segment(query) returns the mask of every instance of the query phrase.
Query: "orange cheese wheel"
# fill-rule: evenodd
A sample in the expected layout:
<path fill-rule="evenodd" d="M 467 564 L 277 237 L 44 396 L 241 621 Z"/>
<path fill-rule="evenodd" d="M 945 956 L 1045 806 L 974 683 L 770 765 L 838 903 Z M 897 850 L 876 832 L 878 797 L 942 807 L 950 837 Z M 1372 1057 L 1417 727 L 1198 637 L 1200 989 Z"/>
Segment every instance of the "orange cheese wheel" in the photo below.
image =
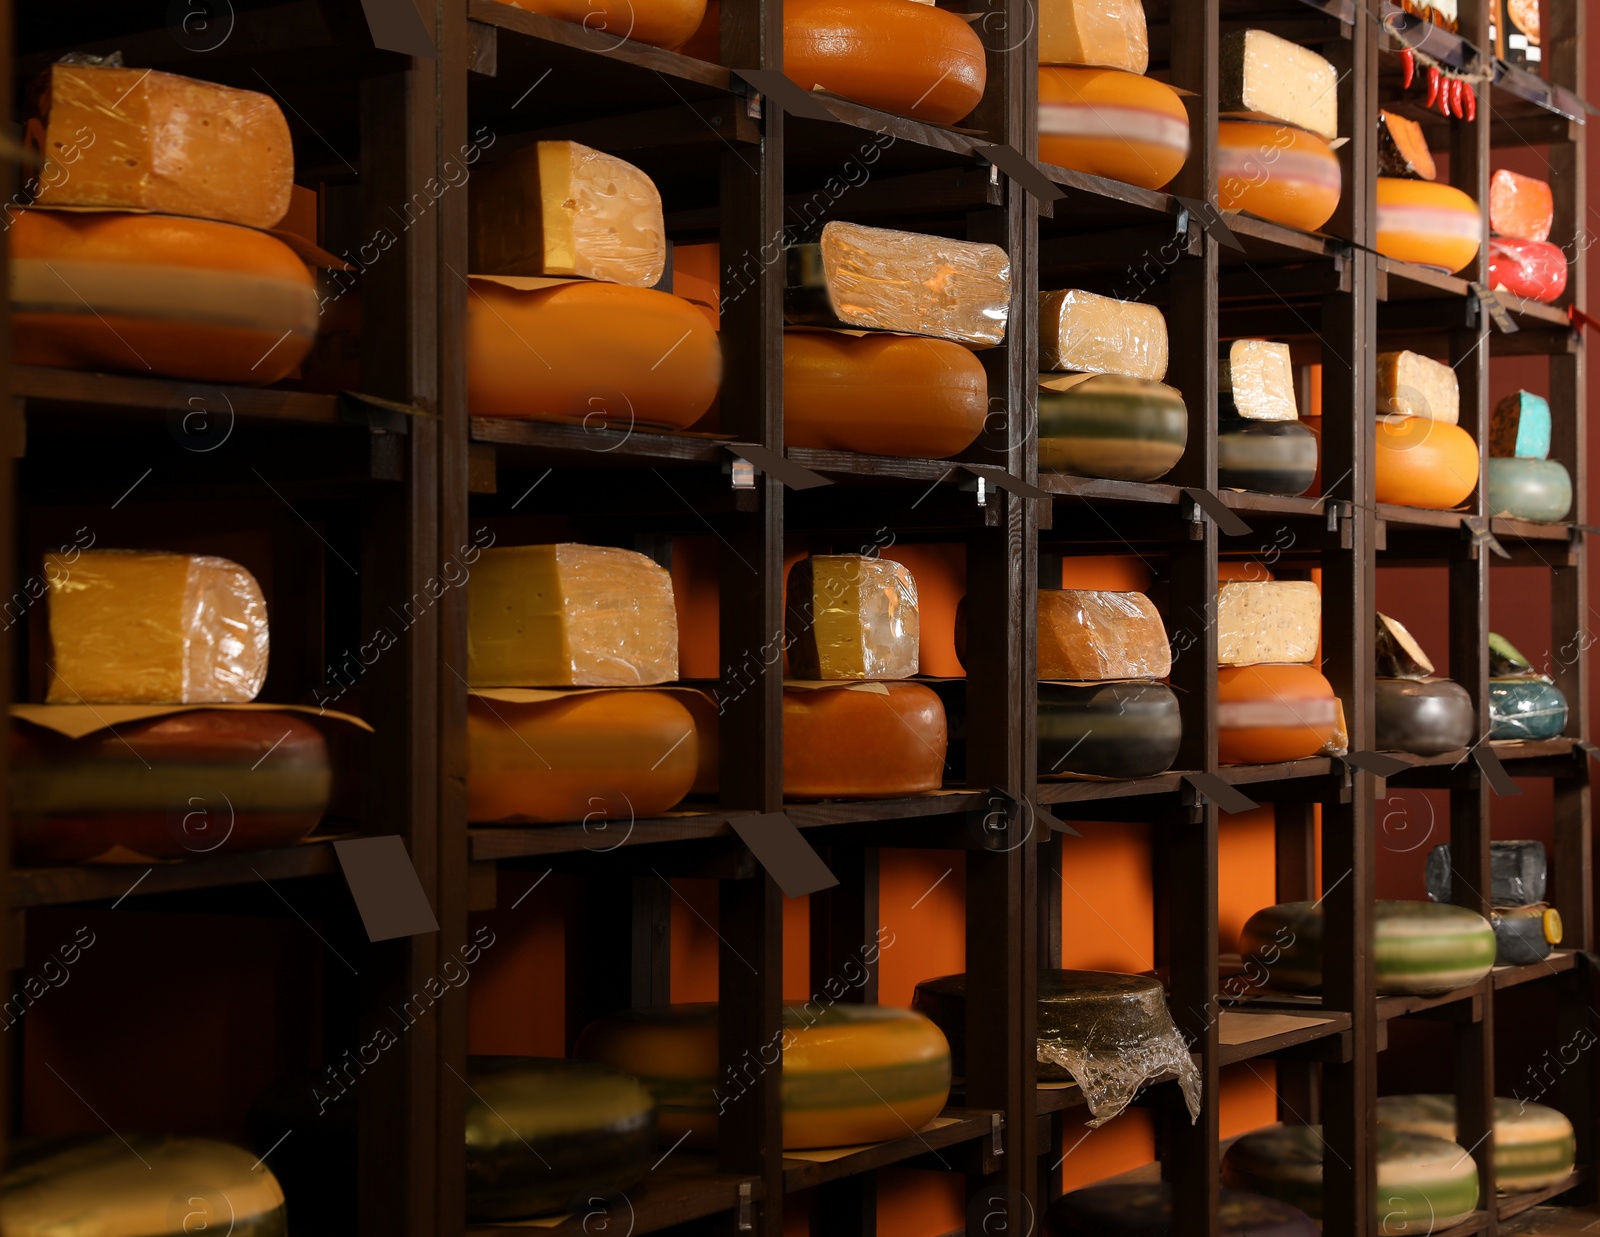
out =
<path fill-rule="evenodd" d="M 1376 499 L 1379 503 L 1444 510 L 1458 506 L 1473 492 L 1479 477 L 1479 451 L 1472 437 L 1461 427 L 1425 418 L 1385 416 L 1378 419 L 1376 443 Z"/>
<path fill-rule="evenodd" d="M 311 349 L 318 326 L 318 299 L 310 271 L 288 246 L 262 231 L 215 221 L 117 212 L 74 213 L 24 209 L 15 213 L 10 231 L 12 325 L 15 357 L 18 364 L 119 371 L 206 381 L 259 384 L 277 381 L 293 372 Z"/>
<path fill-rule="evenodd" d="M 1154 79 L 1112 69 L 1047 66 L 1039 68 L 1039 159 L 1045 163 L 1150 189 L 1163 188 L 1183 166 L 1190 147 L 1189 118 L 1181 98 L 1170 87 Z"/>
<path fill-rule="evenodd" d="M 950 11 L 902 0 L 787 0 L 783 6 L 783 73 L 806 91 L 818 87 L 875 108 L 938 124 L 952 124 L 964 118 L 981 100 L 987 79 L 984 45 L 966 21 Z"/>
<path fill-rule="evenodd" d="M 524 291 L 476 277 L 472 280 L 466 340 L 469 406 L 471 414 L 572 422 L 594 429 L 626 430 L 636 425 L 680 429 L 694 422 L 713 402 L 720 382 L 721 358 L 718 335 L 690 302 L 662 291 L 583 281 Z"/>
<path fill-rule="evenodd" d="M 1483 221 L 1477 205 L 1467 194 L 1448 184 L 1379 176 L 1377 180 L 1377 249 L 1381 255 L 1453 273 L 1472 263 L 1482 243 Z"/>
<path fill-rule="evenodd" d="M 1221 667 L 1218 671 L 1218 755 L 1221 764 L 1268 764 L 1312 757 L 1334 736 L 1337 722 L 1337 704 L 1331 685 L 1313 665 L 1263 664 L 1239 667 Z"/>
<path fill-rule="evenodd" d="M 1327 141 L 1313 133 L 1287 125 L 1240 120 L 1223 120 L 1218 125 L 1218 202 L 1220 209 L 1245 211 L 1272 222 L 1308 231 L 1319 229 L 1333 215 L 1343 190 L 1340 162 Z"/>
<path fill-rule="evenodd" d="M 783 695 L 783 785 L 786 798 L 864 798 L 893 797 L 937 790 L 942 782 L 947 742 L 946 718 L 941 700 L 929 687 L 914 683 L 894 681 L 848 688 L 801 689 L 786 688 Z"/>
<path fill-rule="evenodd" d="M 468 718 L 468 820 L 484 823 L 631 820 L 667 811 L 686 795 L 696 781 L 699 749 L 694 718 L 675 693 L 647 689 L 561 693 L 544 702 L 522 704 L 470 696 Z"/>
<path fill-rule="evenodd" d="M 853 335 L 832 332 L 786 331 L 784 338 L 784 431 L 787 446 L 840 449 L 871 454 L 939 458 L 957 454 L 973 442 L 982 429 L 988 406 L 987 374 L 973 352 L 951 341 L 885 334 Z"/>
<path fill-rule="evenodd" d="M 705 16 L 706 0 L 504 0 L 512 6 L 581 25 L 588 29 L 603 33 L 617 40 L 628 39 L 662 48 L 676 49 L 689 40 Z"/>

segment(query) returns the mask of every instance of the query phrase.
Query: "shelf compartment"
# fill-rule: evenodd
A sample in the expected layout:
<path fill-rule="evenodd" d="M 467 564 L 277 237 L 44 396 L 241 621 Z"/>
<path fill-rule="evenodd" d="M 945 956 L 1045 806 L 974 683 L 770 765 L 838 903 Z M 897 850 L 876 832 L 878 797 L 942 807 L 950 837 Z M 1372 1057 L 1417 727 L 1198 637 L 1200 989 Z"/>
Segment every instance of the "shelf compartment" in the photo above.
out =
<path fill-rule="evenodd" d="M 1571 1173 L 1566 1179 L 1542 1190 L 1498 1197 L 1496 1201 L 1497 1220 L 1502 1223 L 1512 1218 L 1523 1214 L 1544 1203 L 1581 1185 L 1587 1178 L 1587 1174 L 1580 1168 Z"/>
<path fill-rule="evenodd" d="M 989 1137 L 995 1110 L 948 1107 L 935 1120 L 940 1124 L 907 1133 L 904 1137 L 871 1145 L 848 1149 L 848 1153 L 825 1159 L 802 1159 L 787 1155 L 782 1159 L 786 1192 L 794 1192 L 898 1163 L 923 1157 L 933 1157 L 935 1167 L 939 1166 L 939 1151 Z"/>
<path fill-rule="evenodd" d="M 53 867 L 14 867 L 9 874 L 10 905 L 14 908 L 120 901 L 129 896 L 143 897 L 255 883 L 325 876 L 337 870 L 338 864 L 330 839 L 318 838 L 295 846 L 266 851 L 244 852 L 172 863 L 99 865 L 88 864 Z"/>
<path fill-rule="evenodd" d="M 12 370 L 13 394 L 26 400 L 32 411 L 54 415 L 80 413 L 112 414 L 119 411 L 175 413 L 184 416 L 232 417 L 244 420 L 347 426 L 352 424 L 341 411 L 339 396 L 275 388 L 246 387 L 19 365 Z"/>

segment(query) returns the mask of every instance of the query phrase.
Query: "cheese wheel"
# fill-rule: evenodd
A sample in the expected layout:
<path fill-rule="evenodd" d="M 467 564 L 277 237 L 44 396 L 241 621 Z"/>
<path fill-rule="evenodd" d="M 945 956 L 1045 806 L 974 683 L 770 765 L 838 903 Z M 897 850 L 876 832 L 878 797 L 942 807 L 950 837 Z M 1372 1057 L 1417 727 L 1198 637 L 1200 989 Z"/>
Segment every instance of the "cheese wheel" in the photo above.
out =
<path fill-rule="evenodd" d="M 1187 440 L 1188 417 L 1180 392 L 1163 383 L 1106 374 L 1082 376 L 1046 375 L 1038 395 L 1039 470 L 1131 481 L 1153 481 L 1168 472 L 1181 459 Z"/>
<path fill-rule="evenodd" d="M 1267 421 L 1222 417 L 1217 426 L 1218 482 L 1219 487 L 1298 497 L 1308 489 L 1317 473 L 1319 441 L 1311 431 L 1297 421 Z"/>
<path fill-rule="evenodd" d="M 1384 256 L 1452 273 L 1461 270 L 1474 260 L 1483 241 L 1483 221 L 1476 203 L 1464 192 L 1448 184 L 1387 177 L 1377 177 L 1377 251 Z"/>
<path fill-rule="evenodd" d="M 611 1013 L 587 1027 L 574 1047 L 575 1056 L 613 1066 L 640 1079 L 656 1098 L 660 1142 L 695 1149 L 715 1146 L 718 1108 L 739 1101 L 755 1071 L 781 1067 L 782 1145 L 787 1150 L 868 1143 L 902 1137 L 928 1123 L 944 1106 L 950 1089 L 951 1059 L 946 1038 L 933 1023 L 919 1013 L 882 1006 L 842 1003 L 822 995 L 805 1004 L 784 1007 L 782 1045 L 753 1047 L 739 1068 L 719 1076 L 717 1006 L 709 1004 L 683 1004 Z"/>
<path fill-rule="evenodd" d="M 1548 1106 L 1510 1097 L 1495 1097 L 1493 1108 L 1494 1126 L 1493 1137 L 1496 1186 L 1499 1193 L 1523 1193 L 1542 1189 L 1565 1180 L 1572 1172 L 1576 1148 L 1573 1124 L 1562 1112 Z M 1378 1097 L 1377 1118 L 1380 1127 L 1411 1132 L 1454 1142 L 1457 1136 L 1455 1095 L 1395 1095 Z"/>
<path fill-rule="evenodd" d="M 1553 192 L 1548 182 L 1500 168 L 1491 177 L 1489 189 L 1489 219 L 1491 232 L 1496 235 L 1526 241 L 1547 242 L 1553 221 Z"/>
<path fill-rule="evenodd" d="M 649 1091 L 636 1079 L 606 1066 L 568 1060 L 519 1057 L 475 1057 L 468 1062 L 465 1110 L 467 1219 L 480 1221 L 507 1220 L 563 1211 L 623 1192 L 643 1178 L 657 1157 L 654 1101 Z"/>
<path fill-rule="evenodd" d="M 1514 966 L 1527 965 L 1541 961 L 1548 956 L 1559 940 L 1550 940 L 1546 925 L 1551 912 L 1547 906 L 1542 904 L 1522 907 L 1491 908 L 1490 920 L 1495 932 L 1497 944 L 1496 966 Z M 1554 920 L 1559 925 L 1559 914 Z"/>
<path fill-rule="evenodd" d="M 11 810 L 17 858 L 24 863 L 59 864 L 135 855 L 156 859 L 179 859 L 292 845 L 317 827 L 329 802 L 332 780 L 327 744 L 315 725 L 295 714 L 264 711 L 195 710 L 116 726 L 76 739 L 25 722 L 12 724 Z"/>
<path fill-rule="evenodd" d="M 952 12 L 903 0 L 787 0 L 783 9 L 783 73 L 804 91 L 820 88 L 874 108 L 938 124 L 954 124 L 967 116 L 982 98 L 987 78 L 984 45 L 970 25 Z"/>
<path fill-rule="evenodd" d="M 550 700 L 525 704 L 469 696 L 468 721 L 468 819 L 480 823 L 533 823 L 625 819 L 660 815 L 683 798 L 697 779 L 698 745 L 693 717 L 671 691 L 631 690 L 553 693 Z"/>
<path fill-rule="evenodd" d="M 699 26 L 706 13 L 706 0 L 502 0 L 514 7 L 577 24 L 609 36 L 608 42 L 626 39 L 673 50 L 686 42 Z"/>
<path fill-rule="evenodd" d="M 1171 1237 L 1174 1219 L 1171 1183 L 1152 1182 L 1123 1184 L 1107 1183 L 1075 1190 L 1059 1198 L 1049 1209 L 1047 1231 L 1062 1237 Z M 1218 1237 L 1322 1237 L 1321 1227 L 1301 1210 L 1276 1199 L 1225 1189 L 1219 1193 Z"/>
<path fill-rule="evenodd" d="M 693 423 L 711 406 L 720 384 L 721 358 L 718 336 L 693 303 L 662 291 L 588 282 L 572 282 L 522 291 L 490 279 L 471 280 L 466 341 L 469 408 L 473 415 L 518 417 L 579 424 L 588 429 L 627 430 L 648 425 L 678 430 Z"/>
<path fill-rule="evenodd" d="M 1541 523 L 1557 523 L 1564 519 L 1572 507 L 1572 480 L 1565 466 L 1557 460 L 1504 457 L 1489 459 L 1487 471 L 1489 513 L 1493 516 L 1508 516 Z"/>
<path fill-rule="evenodd" d="M 1460 427 L 1424 418 L 1387 416 L 1378 418 L 1376 429 L 1376 498 L 1379 503 L 1442 510 L 1452 509 L 1468 498 L 1476 487 L 1479 470 L 1478 447 L 1470 435 Z"/>
<path fill-rule="evenodd" d="M 1490 738 L 1494 740 L 1541 740 L 1557 737 L 1565 731 L 1569 710 L 1565 696 L 1550 680 L 1541 677 L 1491 678 L 1489 686 Z"/>
<path fill-rule="evenodd" d="M 1427 757 L 1470 746 L 1476 738 L 1476 718 L 1471 697 L 1459 684 L 1447 679 L 1409 679 L 1379 678 L 1375 681 L 1375 745 L 1377 749 L 1407 752 Z"/>
<path fill-rule="evenodd" d="M 1340 162 L 1327 141 L 1313 133 L 1286 125 L 1243 120 L 1223 120 L 1218 123 L 1218 204 L 1221 209 L 1245 211 L 1272 222 L 1308 231 L 1319 229 L 1335 212 L 1343 189 Z"/>
<path fill-rule="evenodd" d="M 310 352 L 318 328 L 318 299 L 310 271 L 287 245 L 266 233 L 226 223 L 161 215 L 24 210 L 14 213 L 10 230 L 11 305 L 14 359 L 18 364 L 126 372 L 214 382 L 265 384 L 287 377 Z"/>
<path fill-rule="evenodd" d="M 1110 778 L 1132 778 L 1152 776 L 1168 769 L 1176 758 L 1183 734 L 1177 697 L 1164 683 L 1128 682 L 1081 686 L 1041 682 L 1038 687 L 1037 754 L 1038 776 L 1083 775 Z"/>
<path fill-rule="evenodd" d="M 1558 246 L 1545 242 L 1492 238 L 1490 242 L 1489 283 L 1496 290 L 1503 290 L 1524 298 L 1547 304 L 1559 300 L 1565 292 L 1568 278 L 1568 261 L 1565 254 Z"/>
<path fill-rule="evenodd" d="M 932 792 L 942 785 L 947 743 L 946 713 L 938 695 L 922 684 L 894 681 L 869 686 L 814 689 L 786 688 L 783 694 L 783 782 L 785 798 L 886 798 Z"/>
<path fill-rule="evenodd" d="M 1150 189 L 1161 189 L 1179 172 L 1188 156 L 1190 144 L 1189 117 L 1182 100 L 1171 87 L 1154 79 L 1112 69 L 1041 66 L 1038 78 L 1039 113 L 1038 158 L 1045 163 Z"/>
<path fill-rule="evenodd" d="M 1306 758 L 1315 755 L 1334 738 L 1339 711 L 1332 688 L 1315 666 L 1266 664 L 1218 668 L 1218 753 L 1221 764 L 1269 764 Z"/>
<path fill-rule="evenodd" d="M 981 363 L 971 350 L 951 341 L 889 334 L 853 334 L 792 330 L 784 333 L 784 434 L 786 446 L 853 451 L 877 455 L 943 458 L 959 454 L 981 434 L 988 411 L 988 378 Z"/>

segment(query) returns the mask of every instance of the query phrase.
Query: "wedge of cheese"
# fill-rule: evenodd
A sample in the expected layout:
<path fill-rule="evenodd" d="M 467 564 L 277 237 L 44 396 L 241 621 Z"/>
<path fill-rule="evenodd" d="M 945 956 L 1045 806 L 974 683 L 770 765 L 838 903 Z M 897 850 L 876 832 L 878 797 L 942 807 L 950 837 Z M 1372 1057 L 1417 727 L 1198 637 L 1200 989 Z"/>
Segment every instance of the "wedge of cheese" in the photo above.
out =
<path fill-rule="evenodd" d="M 1520 390 L 1505 397 L 1496 405 L 1491 414 L 1489 445 L 1491 457 L 1513 457 L 1544 460 L 1548 458 L 1551 446 L 1552 419 L 1549 404 L 1543 397 L 1527 391 Z"/>
<path fill-rule="evenodd" d="M 670 574 L 645 555 L 621 548 L 566 543 L 485 549 L 474 565 L 468 589 L 468 685 L 475 687 L 613 687 L 663 683 L 678 677 L 678 630 Z"/>
<path fill-rule="evenodd" d="M 1165 377 L 1168 361 L 1168 339 L 1165 318 L 1156 306 L 1124 301 L 1078 290 L 1067 289 L 1040 293 L 1040 364 L 1043 369 L 1120 375 L 1159 382 Z"/>
<path fill-rule="evenodd" d="M 785 614 L 792 676 L 805 680 L 860 680 L 909 678 L 919 671 L 919 620 L 916 585 L 907 567 L 893 560 L 857 555 L 826 555 L 803 558 L 789 571 Z"/>
<path fill-rule="evenodd" d="M 1232 342 L 1219 368 L 1219 387 L 1240 418 L 1260 421 L 1296 421 L 1298 416 L 1293 369 L 1288 345 L 1259 339 L 1241 339 Z"/>
<path fill-rule="evenodd" d="M 1112 68 L 1143 76 L 1149 66 L 1148 25 L 1141 0 L 1046 0 L 1038 8 L 1040 64 Z"/>
<path fill-rule="evenodd" d="M 50 675 L 48 703 L 245 703 L 258 695 L 267 672 L 269 637 L 265 600 L 253 575 L 238 564 L 220 557 L 95 549 L 72 557 L 45 554 L 44 569 L 49 585 Z"/>
<path fill-rule="evenodd" d="M 1310 131 L 1330 141 L 1337 136 L 1338 76 L 1332 64 L 1315 52 L 1262 30 L 1243 30 L 1223 37 L 1220 53 L 1220 113 L 1281 121 Z"/>
<path fill-rule="evenodd" d="M 1375 650 L 1375 666 L 1377 677 L 1414 680 L 1426 679 L 1434 673 L 1434 665 L 1411 634 L 1400 622 L 1381 613 L 1376 613 Z"/>
<path fill-rule="evenodd" d="M 1497 235 L 1514 239 L 1543 242 L 1548 240 L 1553 220 L 1553 193 L 1548 182 L 1503 169 L 1494 172 L 1490 180 L 1489 199 L 1490 231 Z"/>
<path fill-rule="evenodd" d="M 575 276 L 637 287 L 651 287 L 660 282 L 665 267 L 666 245 L 660 193 L 648 175 L 624 160 L 572 141 L 541 141 L 475 171 L 469 183 L 469 270 L 478 275 Z"/>
<path fill-rule="evenodd" d="M 1160 615 L 1147 596 L 1137 592 L 1060 589 L 1038 592 L 1038 679 L 1047 680 L 1165 679 L 1171 669 L 1170 644 Z"/>
<path fill-rule="evenodd" d="M 1377 165 L 1380 176 L 1411 178 L 1433 181 L 1437 175 L 1437 168 L 1419 123 L 1406 117 L 1379 109 L 1379 139 Z"/>
<path fill-rule="evenodd" d="M 1459 418 L 1459 388 L 1454 370 L 1447 365 L 1413 352 L 1402 351 L 1378 354 L 1378 413 L 1404 417 L 1416 417 L 1456 425 Z"/>
<path fill-rule="evenodd" d="M 218 220 L 262 228 L 274 226 L 289 209 L 294 170 L 293 151 L 286 121 L 276 102 L 268 95 L 146 69 L 54 64 L 36 121 L 29 124 L 29 140 L 58 174 L 43 176 L 35 200 L 42 205 L 141 210 Z"/>
<path fill-rule="evenodd" d="M 1218 665 L 1223 666 L 1247 666 L 1268 663 L 1308 663 L 1315 658 L 1320 638 L 1321 602 L 1319 586 L 1309 581 L 1227 581 L 1219 585 L 1217 612 Z"/>

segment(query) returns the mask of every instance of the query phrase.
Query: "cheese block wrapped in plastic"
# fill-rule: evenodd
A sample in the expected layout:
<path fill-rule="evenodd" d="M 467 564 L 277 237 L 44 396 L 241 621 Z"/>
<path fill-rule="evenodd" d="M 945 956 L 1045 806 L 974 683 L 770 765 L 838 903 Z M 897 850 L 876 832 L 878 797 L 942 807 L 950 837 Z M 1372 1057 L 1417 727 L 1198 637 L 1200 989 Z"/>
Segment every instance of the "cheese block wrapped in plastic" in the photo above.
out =
<path fill-rule="evenodd" d="M 1198 1114 L 1202 1082 L 1185 1043 L 1172 1020 L 1161 982 L 1153 977 L 1105 972 L 1045 969 L 1039 972 L 1037 994 L 1037 1077 L 1049 1081 L 1076 1081 L 1082 1090 L 1092 1115 L 1089 1125 L 1096 1128 L 1123 1111 L 1136 1092 L 1150 1080 L 1168 1074 L 1176 1074 L 1192 1118 Z M 957 974 L 921 981 L 916 987 L 912 1005 L 945 1031 L 958 1074 L 965 1065 L 966 974 Z"/>
<path fill-rule="evenodd" d="M 1231 403 L 1234 414 L 1241 418 L 1260 421 L 1294 421 L 1298 419 L 1293 369 L 1288 345 L 1259 339 L 1240 339 L 1232 342 L 1219 367 L 1219 388 L 1224 396 L 1222 412 L 1226 416 L 1226 405 Z"/>
<path fill-rule="evenodd" d="M 1489 662 L 1490 674 L 1494 677 L 1534 677 L 1536 673 L 1531 663 L 1511 642 L 1501 635 L 1491 631 L 1488 637 Z"/>
<path fill-rule="evenodd" d="M 1573 497 L 1571 477 L 1564 464 L 1556 460 L 1516 458 L 1491 458 L 1487 463 L 1488 504 L 1490 516 L 1504 516 L 1542 523 L 1554 523 L 1563 520 L 1571 509 Z"/>
<path fill-rule="evenodd" d="M 1518 1098 L 1496 1097 L 1494 1101 L 1493 1155 L 1497 1191 L 1502 1194 L 1531 1192 L 1559 1183 L 1571 1175 L 1576 1148 L 1573 1123 L 1557 1109 Z M 1377 1121 L 1381 1128 L 1400 1130 L 1454 1142 L 1457 1136 L 1456 1097 L 1448 1094 L 1380 1096 L 1377 1101 Z"/>
<path fill-rule="evenodd" d="M 1335 212 L 1342 193 L 1342 167 L 1330 143 L 1314 133 L 1287 125 L 1247 120 L 1223 120 L 1218 122 L 1217 201 L 1222 210 L 1241 210 L 1285 226 L 1311 231 L 1321 228 Z"/>
<path fill-rule="evenodd" d="M 1496 935 L 1497 945 L 1496 966 L 1522 966 L 1542 961 L 1561 943 L 1563 928 L 1559 912 L 1545 904 L 1523 907 L 1492 907 L 1490 913 L 1490 920 Z"/>
<path fill-rule="evenodd" d="M 1566 289 L 1568 274 L 1568 261 L 1561 248 L 1548 242 L 1526 241 L 1490 238 L 1489 284 L 1492 288 L 1542 303 L 1552 303 L 1560 299 Z"/>
<path fill-rule="evenodd" d="M 1040 470 L 1120 480 L 1147 481 L 1162 477 L 1180 460 L 1187 442 L 1188 416 L 1181 394 L 1167 384 L 1109 374 L 1040 374 L 1038 400 Z"/>
<path fill-rule="evenodd" d="M 469 185 L 469 271 L 479 275 L 575 276 L 643 288 L 651 287 L 662 280 L 666 249 L 661 197 L 651 178 L 627 161 L 572 141 L 540 141 L 473 170 Z"/>
<path fill-rule="evenodd" d="M 467 1218 L 478 1221 L 509 1220 L 561 1212 L 621 1193 L 643 1178 L 658 1157 L 654 1099 L 641 1081 L 603 1065 L 561 1059 L 485 1056 L 468 1059 L 465 1121 Z"/>
<path fill-rule="evenodd" d="M 1375 671 L 1378 677 L 1419 680 L 1432 676 L 1435 666 L 1403 624 L 1381 613 L 1377 613 L 1375 639 Z"/>
<path fill-rule="evenodd" d="M 1463 687 L 1449 679 L 1424 678 L 1420 679 L 1376 678 L 1375 683 L 1374 723 L 1374 743 L 1377 750 L 1406 752 L 1424 756 L 1431 756 L 1468 747 L 1478 738 L 1476 713 L 1471 696 Z"/>
<path fill-rule="evenodd" d="M 1520 240 L 1544 242 L 1548 239 L 1553 220 L 1553 194 L 1548 182 L 1500 168 L 1492 174 L 1489 191 L 1489 219 L 1491 232 L 1496 235 Z"/>
<path fill-rule="evenodd" d="M 179 1237 L 205 1229 L 271 1237 L 287 1233 L 284 1193 L 272 1172 L 253 1152 L 211 1139 L 134 1134 L 74 1135 L 25 1139 L 9 1146 L 5 1175 L 0 1180 L 0 1212 L 6 1237 L 43 1237 L 137 1235 L 141 1237 Z"/>
<path fill-rule="evenodd" d="M 293 150 L 287 123 L 277 103 L 266 94 L 146 69 L 102 66 L 54 64 L 39 104 L 40 117 L 29 124 L 30 143 L 63 174 L 43 176 L 35 200 L 42 205 L 137 210 L 218 220 L 259 228 L 274 227 L 288 210 L 294 174 Z"/>
<path fill-rule="evenodd" d="M 1039 36 L 1039 64 L 1111 68 L 1137 75 L 1145 74 L 1149 61 L 1148 30 L 1142 0 L 1044 0 L 1038 10 Z"/>
<path fill-rule="evenodd" d="M 1063 1237 L 1164 1237 L 1172 1231 L 1174 1220 L 1173 1190 L 1169 1182 L 1105 1183 L 1077 1189 L 1056 1200 L 1049 1209 L 1046 1231 Z M 1224 1189 L 1220 1191 L 1217 1218 L 1219 1237 L 1322 1237 L 1322 1228 L 1299 1208 L 1264 1196 Z"/>
<path fill-rule="evenodd" d="M 670 574 L 645 555 L 620 548 L 564 543 L 486 549 L 474 564 L 468 590 L 468 685 L 478 687 L 611 687 L 656 684 L 678 677 L 678 629 Z"/>
<path fill-rule="evenodd" d="M 1168 340 L 1166 322 L 1160 310 L 1154 306 L 1120 300 L 1070 289 L 1040 293 L 1040 365 L 1045 369 L 1119 375 L 1158 382 L 1165 377 L 1168 361 Z"/>
<path fill-rule="evenodd" d="M 1219 112 L 1284 122 L 1312 132 L 1330 141 L 1337 137 L 1338 75 L 1332 64 L 1313 51 L 1262 30 L 1242 30 L 1226 35 L 1221 41 Z"/>
<path fill-rule="evenodd" d="M 824 225 L 819 242 L 788 247 L 784 313 L 791 324 L 874 329 L 948 339 L 976 346 L 998 345 L 1004 338 L 1011 294 L 1010 263 L 1004 250 L 994 245 L 834 221 Z"/>
<path fill-rule="evenodd" d="M 858 555 L 828 555 L 803 558 L 790 569 L 787 584 L 786 617 L 791 672 L 796 679 L 811 680 L 909 678 L 918 672 L 920 630 L 915 582 L 906 566 L 892 560 Z"/>
<path fill-rule="evenodd" d="M 1489 688 L 1490 726 L 1489 737 L 1494 740 L 1543 740 L 1559 736 L 1566 727 L 1569 709 L 1565 696 L 1547 677 L 1491 678 Z"/>
<path fill-rule="evenodd" d="M 1219 666 L 1246 666 L 1264 663 L 1304 663 L 1314 660 L 1320 642 L 1321 596 L 1319 587 L 1311 581 L 1228 581 L 1220 582 L 1216 614 L 1218 661 Z"/>
<path fill-rule="evenodd" d="M 1543 843 L 1535 840 L 1493 840 L 1490 844 L 1490 903 L 1499 907 L 1518 907 L 1544 903 L 1548 876 L 1547 853 Z M 1443 843 L 1430 851 L 1425 864 L 1425 885 L 1430 898 L 1437 902 L 1447 903 L 1452 900 L 1453 890 L 1450 843 Z"/>
<path fill-rule="evenodd" d="M 1042 589 L 1037 593 L 1038 680 L 1080 682 L 1105 680 L 1164 679 L 1171 671 L 1171 651 L 1161 616 L 1149 599 L 1142 593 L 1092 590 Z M 965 665 L 966 649 L 965 596 L 957 606 L 955 626 L 955 652 Z"/>
<path fill-rule="evenodd" d="M 259 694 L 267 673 L 269 634 L 265 601 L 255 577 L 239 564 L 219 557 L 138 551 L 94 550 L 78 552 L 72 561 L 59 554 L 44 555 L 44 570 L 49 583 L 50 677 L 46 701 L 58 704 L 245 703 Z"/>
<path fill-rule="evenodd" d="M 1437 168 L 1420 124 L 1412 119 L 1379 109 L 1378 173 L 1383 176 L 1421 179 L 1431 181 L 1436 178 Z"/>
<path fill-rule="evenodd" d="M 1551 446 L 1552 420 L 1549 404 L 1542 396 L 1520 390 L 1501 399 L 1491 413 L 1489 451 L 1490 457 L 1512 457 L 1543 460 L 1548 458 Z"/>
<path fill-rule="evenodd" d="M 1380 415 L 1425 418 L 1453 425 L 1459 421 L 1459 388 L 1455 373 L 1450 366 L 1410 351 L 1380 353 L 1377 359 L 1377 410 Z"/>
<path fill-rule="evenodd" d="M 1145 188 L 1160 189 L 1180 171 L 1190 151 L 1190 120 L 1181 96 L 1163 81 L 1113 69 L 1042 66 L 1038 70 L 1039 159 L 1045 163 Z"/>
<path fill-rule="evenodd" d="M 1462 270 L 1475 258 L 1482 242 L 1482 220 L 1477 204 L 1467 194 L 1449 184 L 1381 176 L 1377 178 L 1377 251 L 1384 256 L 1452 273 Z"/>

